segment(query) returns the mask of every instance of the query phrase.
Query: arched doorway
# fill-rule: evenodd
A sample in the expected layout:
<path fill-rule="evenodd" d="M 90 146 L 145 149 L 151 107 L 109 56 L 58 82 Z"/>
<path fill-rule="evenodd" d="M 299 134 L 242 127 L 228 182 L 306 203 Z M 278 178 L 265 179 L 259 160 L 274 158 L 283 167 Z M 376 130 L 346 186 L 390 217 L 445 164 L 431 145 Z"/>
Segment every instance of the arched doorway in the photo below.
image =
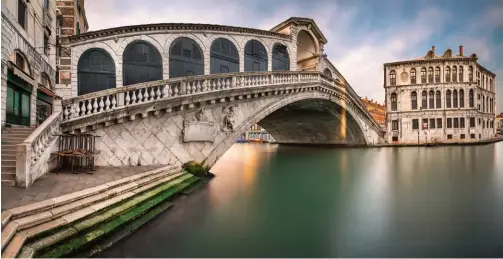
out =
<path fill-rule="evenodd" d="M 239 54 L 236 47 L 230 40 L 223 38 L 219 38 L 214 40 L 211 46 L 211 53 L 210 72 L 211 74 L 222 73 L 226 73 L 239 72 Z"/>
<path fill-rule="evenodd" d="M 272 53 L 272 70 L 274 71 L 281 70 L 286 71 L 290 70 L 290 65 L 289 54 L 286 46 L 278 43 L 274 45 Z"/>
<path fill-rule="evenodd" d="M 297 64 L 298 70 L 306 70 L 310 71 L 315 70 L 317 65 L 318 61 L 317 57 L 319 56 L 318 49 L 318 44 L 317 42 L 310 33 L 302 29 L 297 36 Z"/>
<path fill-rule="evenodd" d="M 107 52 L 101 49 L 95 48 L 94 49 L 90 49 L 83 53 L 79 60 L 77 69 L 78 73 L 78 95 L 81 95 L 109 89 L 117 87 L 116 86 L 115 65 L 113 60 Z"/>
<path fill-rule="evenodd" d="M 182 37 L 175 40 L 171 45 L 169 53 L 170 53 L 169 62 L 169 77 L 172 78 L 188 76 L 199 75 L 204 75 L 204 63 L 203 54 L 198 44 L 194 40 L 184 37 Z"/>
<path fill-rule="evenodd" d="M 123 85 L 127 85 L 158 80 L 162 80 L 162 59 L 158 50 L 148 42 L 142 41 L 136 41 L 127 45 L 123 54 Z"/>
<path fill-rule="evenodd" d="M 268 61 L 267 52 L 265 48 L 259 41 L 255 40 L 251 40 L 246 43 L 245 48 L 245 72 L 251 72 L 268 71 Z"/>

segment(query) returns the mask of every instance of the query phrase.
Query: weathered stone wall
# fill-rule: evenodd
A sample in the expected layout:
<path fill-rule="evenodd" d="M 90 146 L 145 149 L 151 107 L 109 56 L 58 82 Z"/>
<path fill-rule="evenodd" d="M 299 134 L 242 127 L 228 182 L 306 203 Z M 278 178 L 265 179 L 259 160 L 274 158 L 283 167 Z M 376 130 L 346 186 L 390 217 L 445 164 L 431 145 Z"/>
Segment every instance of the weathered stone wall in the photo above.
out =
<path fill-rule="evenodd" d="M 256 123 L 264 124 L 266 129 L 271 129 L 273 137 L 286 143 L 302 143 L 363 144 L 378 143 L 379 137 L 377 133 L 365 126 L 363 121 L 350 110 L 345 110 L 347 139 L 340 138 L 341 120 L 341 103 L 327 94 L 319 92 L 297 92 L 282 98 L 274 97 L 232 102 L 233 114 L 229 114 L 229 104 L 217 104 L 203 106 L 202 113 L 197 109 L 135 119 L 95 130 L 90 133 L 101 136 L 97 142 L 97 149 L 101 151 L 96 160 L 97 165 L 106 165 L 119 166 L 123 165 L 180 164 L 191 160 L 202 161 L 211 166 L 216 162 L 235 141 L 239 136 Z M 202 124 L 200 133 L 193 133 L 189 138 L 211 138 L 214 142 L 184 142 L 184 122 L 191 121 L 196 124 Z M 305 123 L 306 127 L 295 125 L 308 117 L 296 118 L 292 116 L 286 118 L 282 116 L 287 110 L 282 107 L 295 107 L 309 115 L 310 119 Z M 318 117 L 314 116 L 317 109 L 325 110 Z M 195 114 L 202 119 L 198 120 Z M 279 116 L 274 116 L 277 111 Z M 313 104 L 314 108 L 308 106 Z"/>

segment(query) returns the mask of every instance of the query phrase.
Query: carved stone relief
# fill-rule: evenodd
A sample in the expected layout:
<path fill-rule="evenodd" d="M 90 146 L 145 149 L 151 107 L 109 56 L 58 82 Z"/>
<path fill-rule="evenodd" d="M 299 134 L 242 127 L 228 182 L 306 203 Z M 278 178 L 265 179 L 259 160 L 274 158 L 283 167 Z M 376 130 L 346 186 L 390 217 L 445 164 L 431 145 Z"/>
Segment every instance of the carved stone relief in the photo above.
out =
<path fill-rule="evenodd" d="M 230 132 L 234 131 L 235 124 L 234 113 L 234 108 L 231 104 L 231 106 L 225 106 L 223 107 L 222 112 L 224 115 L 222 129 L 222 131 L 226 132 Z"/>
<path fill-rule="evenodd" d="M 195 119 L 191 120 L 184 120 L 183 137 L 183 142 L 214 142 L 215 137 L 216 133 L 213 120 L 209 122 L 202 107 L 195 115 Z"/>

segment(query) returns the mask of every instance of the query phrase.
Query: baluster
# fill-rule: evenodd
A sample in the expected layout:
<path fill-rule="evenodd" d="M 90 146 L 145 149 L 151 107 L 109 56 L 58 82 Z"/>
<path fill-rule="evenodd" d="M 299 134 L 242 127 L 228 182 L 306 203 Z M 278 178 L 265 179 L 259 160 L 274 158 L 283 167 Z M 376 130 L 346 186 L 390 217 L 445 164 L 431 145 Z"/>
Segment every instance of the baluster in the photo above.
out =
<path fill-rule="evenodd" d="M 202 79 L 204 80 L 200 81 L 199 86 L 199 92 L 201 93 L 205 92 L 205 90 L 206 80 Z"/>
<path fill-rule="evenodd" d="M 69 120 L 70 114 L 68 107 L 65 107 L 64 112 L 64 114 L 65 120 Z"/>
<path fill-rule="evenodd" d="M 136 91 L 131 91 L 132 96 L 131 100 L 131 104 L 137 103 L 136 102 L 137 98 L 136 95 Z"/>
<path fill-rule="evenodd" d="M 107 98 L 108 100 L 107 96 L 102 96 L 104 97 L 99 98 L 100 100 L 99 104 L 100 112 L 103 112 L 104 110 L 105 102 L 104 104 L 103 98 Z"/>
<path fill-rule="evenodd" d="M 81 114 L 82 111 L 81 106 L 81 102 L 77 101 L 76 106 L 76 112 L 75 116 L 76 118 L 81 116 L 82 112 Z"/>
<path fill-rule="evenodd" d="M 109 110 L 111 108 L 110 105 L 111 104 L 110 99 L 113 98 L 113 94 L 112 96 L 106 96 L 105 109 L 105 110 Z"/>
<path fill-rule="evenodd" d="M 139 89 L 138 92 L 138 103 L 141 103 L 143 101 L 143 97 L 142 90 L 144 89 Z"/>
<path fill-rule="evenodd" d="M 93 101 L 94 99 L 92 113 L 96 113 L 98 109 L 98 98 L 94 98 Z"/>
<path fill-rule="evenodd" d="M 126 98 L 125 96 L 125 101 L 126 105 L 129 105 L 131 100 L 130 97 L 130 92 L 125 92 Z"/>
<path fill-rule="evenodd" d="M 154 91 L 154 86 L 150 88 L 150 96 L 151 100 L 156 100 L 156 93 Z M 159 87 L 158 85 L 157 88 Z"/>
<path fill-rule="evenodd" d="M 161 90 L 160 90 L 162 86 L 163 85 L 160 85 L 156 87 L 155 98 L 157 100 L 161 99 Z"/>
<path fill-rule="evenodd" d="M 164 84 L 166 85 L 162 85 L 160 90 L 161 94 L 160 93 L 161 98 L 163 98 L 170 97 L 165 95 L 169 95 L 169 84 Z M 167 90 L 167 94 L 166 92 Z"/>
<path fill-rule="evenodd" d="M 199 91 L 199 80 L 198 80 L 194 82 L 193 82 L 192 86 L 192 90 L 193 94 L 198 93 Z"/>
<path fill-rule="evenodd" d="M 222 79 L 218 78 L 216 80 L 216 89 L 214 90 L 220 90 L 221 82 L 220 80 Z"/>
<path fill-rule="evenodd" d="M 174 87 L 174 91 L 173 95 L 174 97 L 178 96 L 179 90 L 179 88 L 180 84 L 175 84 Z"/>
<path fill-rule="evenodd" d="M 82 115 L 87 115 L 87 110 L 86 101 L 83 101 L 82 104 L 82 110 L 81 108 L 82 112 Z"/>
<path fill-rule="evenodd" d="M 112 97 L 111 105 L 112 103 L 112 105 L 111 109 L 115 109 L 117 106 L 116 95 L 112 95 L 111 99 Z"/>
<path fill-rule="evenodd" d="M 145 102 L 149 101 L 151 96 L 150 97 L 149 90 L 148 88 L 145 88 L 144 91 L 145 92 L 144 99 Z"/>

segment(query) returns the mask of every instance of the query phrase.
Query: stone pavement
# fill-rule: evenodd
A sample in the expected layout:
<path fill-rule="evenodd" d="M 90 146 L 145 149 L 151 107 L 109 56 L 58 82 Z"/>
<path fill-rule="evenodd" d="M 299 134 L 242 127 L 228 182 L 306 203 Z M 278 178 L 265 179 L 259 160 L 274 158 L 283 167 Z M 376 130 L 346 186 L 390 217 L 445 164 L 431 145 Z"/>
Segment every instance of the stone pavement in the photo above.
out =
<path fill-rule="evenodd" d="M 97 171 L 92 175 L 84 173 L 75 174 L 64 172 L 58 174 L 54 173 L 48 173 L 38 179 L 27 189 L 2 185 L 1 188 L 1 210 L 3 211 L 10 208 L 17 207 L 67 194 L 89 188 L 112 181 L 118 180 L 126 177 L 160 167 L 159 165 L 154 165 L 150 166 L 111 167 L 97 167 Z"/>

